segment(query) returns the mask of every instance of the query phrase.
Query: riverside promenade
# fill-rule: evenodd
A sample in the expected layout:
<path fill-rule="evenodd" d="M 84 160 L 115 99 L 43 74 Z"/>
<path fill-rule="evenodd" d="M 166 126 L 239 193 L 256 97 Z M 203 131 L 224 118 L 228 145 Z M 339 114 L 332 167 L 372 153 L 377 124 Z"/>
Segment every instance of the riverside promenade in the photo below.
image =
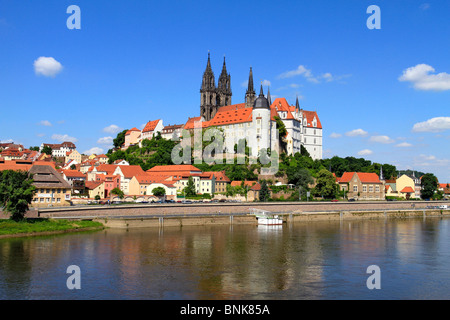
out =
<path fill-rule="evenodd" d="M 359 201 L 351 202 L 343 201 L 341 202 L 253 202 L 231 203 L 200 203 L 182 204 L 178 203 L 162 204 L 147 204 L 93 205 L 77 206 L 54 208 L 42 208 L 30 211 L 26 217 L 77 219 L 89 219 L 101 222 L 108 227 L 124 228 L 139 227 L 200 225 L 215 224 L 257 224 L 256 218 L 249 214 L 251 208 L 261 209 L 280 215 L 285 222 L 350 219 L 402 218 L 413 217 L 450 216 L 450 210 L 438 208 L 443 205 L 450 206 L 449 201 Z"/>

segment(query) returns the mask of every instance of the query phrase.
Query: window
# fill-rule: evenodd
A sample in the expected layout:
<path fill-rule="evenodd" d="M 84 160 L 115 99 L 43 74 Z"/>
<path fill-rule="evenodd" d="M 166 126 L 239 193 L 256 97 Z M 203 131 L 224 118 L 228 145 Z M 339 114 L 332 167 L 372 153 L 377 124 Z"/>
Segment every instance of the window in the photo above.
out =
<path fill-rule="evenodd" d="M 353 187 L 353 192 L 358 192 L 358 187 L 359 186 L 355 185 Z"/>
<path fill-rule="evenodd" d="M 376 186 L 376 192 L 380 192 L 380 186 Z"/>
<path fill-rule="evenodd" d="M 369 192 L 373 192 L 373 186 L 369 186 Z"/>
<path fill-rule="evenodd" d="M 367 186 L 364 185 L 363 188 L 363 192 L 367 192 Z"/>

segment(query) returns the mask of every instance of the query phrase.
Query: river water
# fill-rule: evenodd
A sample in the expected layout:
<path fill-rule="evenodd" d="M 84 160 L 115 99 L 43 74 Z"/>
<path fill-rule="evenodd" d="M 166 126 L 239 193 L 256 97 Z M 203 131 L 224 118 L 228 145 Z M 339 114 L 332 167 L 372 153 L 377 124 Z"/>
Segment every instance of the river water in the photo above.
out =
<path fill-rule="evenodd" d="M 176 227 L 135 229 L 110 229 L 94 232 L 0 240 L 0 299 L 95 299 L 210 300 L 214 299 L 228 300 L 367 299 L 450 299 L 450 220 L 446 218 L 430 218 L 411 219 L 288 223 L 279 228 L 249 225 Z M 371 275 L 367 269 L 371 265 L 379 266 L 379 289 L 368 289 L 366 282 Z M 78 266 L 80 289 L 68 290 L 67 279 L 73 275 L 66 270 L 71 265 Z"/>

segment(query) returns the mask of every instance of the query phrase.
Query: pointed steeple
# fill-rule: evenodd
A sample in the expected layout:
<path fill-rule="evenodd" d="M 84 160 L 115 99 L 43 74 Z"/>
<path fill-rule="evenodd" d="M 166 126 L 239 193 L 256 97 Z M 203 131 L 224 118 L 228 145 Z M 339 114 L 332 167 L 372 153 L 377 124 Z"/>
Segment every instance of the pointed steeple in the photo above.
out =
<path fill-rule="evenodd" d="M 270 92 L 270 87 L 268 87 L 268 90 L 267 99 L 269 103 L 270 106 L 272 104 Z"/>
<path fill-rule="evenodd" d="M 211 71 L 212 72 L 211 64 L 210 59 L 210 52 L 208 49 L 208 55 L 207 66 L 205 72 Z"/>
<path fill-rule="evenodd" d="M 247 93 L 253 93 L 253 94 L 255 93 L 253 83 L 253 78 L 252 67 L 250 67 L 250 71 L 249 75 L 248 86 Z"/>
<path fill-rule="evenodd" d="M 263 88 L 262 81 L 261 83 L 260 92 L 259 96 L 262 97 L 264 97 Z"/>
<path fill-rule="evenodd" d="M 254 102 L 256 98 L 256 97 L 253 84 L 253 76 L 252 67 L 250 67 L 249 77 L 248 84 L 248 88 L 246 92 L 245 98 L 245 102 L 246 108 L 253 107 Z"/>
<path fill-rule="evenodd" d="M 299 110 L 300 109 L 299 104 L 298 95 L 296 98 L 296 109 Z"/>
<path fill-rule="evenodd" d="M 215 90 L 215 81 L 214 74 L 211 67 L 210 57 L 210 53 L 208 50 L 208 54 L 207 65 L 203 75 L 201 90 L 201 91 L 208 90 Z"/>
<path fill-rule="evenodd" d="M 226 58 L 224 54 L 224 58 L 222 72 L 223 74 L 227 75 L 226 62 Z"/>

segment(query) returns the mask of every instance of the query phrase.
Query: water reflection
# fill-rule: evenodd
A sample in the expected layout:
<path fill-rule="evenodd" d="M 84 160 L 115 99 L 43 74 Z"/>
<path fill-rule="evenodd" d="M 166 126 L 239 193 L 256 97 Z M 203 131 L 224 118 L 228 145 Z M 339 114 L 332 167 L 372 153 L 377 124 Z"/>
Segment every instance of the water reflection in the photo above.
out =
<path fill-rule="evenodd" d="M 253 226 L 245 225 L 122 230 L 111 229 L 98 232 L 34 238 L 0 240 L 0 299 L 7 299 L 449 299 L 450 280 L 445 267 L 450 263 L 449 234 L 449 219 L 421 219 L 354 221 L 335 221 L 286 224 L 282 226 Z M 366 288 L 367 266 L 377 264 L 382 271 L 382 290 L 370 290 Z M 70 290 L 66 288 L 67 267 L 74 264 L 81 268 L 81 290 Z"/>

